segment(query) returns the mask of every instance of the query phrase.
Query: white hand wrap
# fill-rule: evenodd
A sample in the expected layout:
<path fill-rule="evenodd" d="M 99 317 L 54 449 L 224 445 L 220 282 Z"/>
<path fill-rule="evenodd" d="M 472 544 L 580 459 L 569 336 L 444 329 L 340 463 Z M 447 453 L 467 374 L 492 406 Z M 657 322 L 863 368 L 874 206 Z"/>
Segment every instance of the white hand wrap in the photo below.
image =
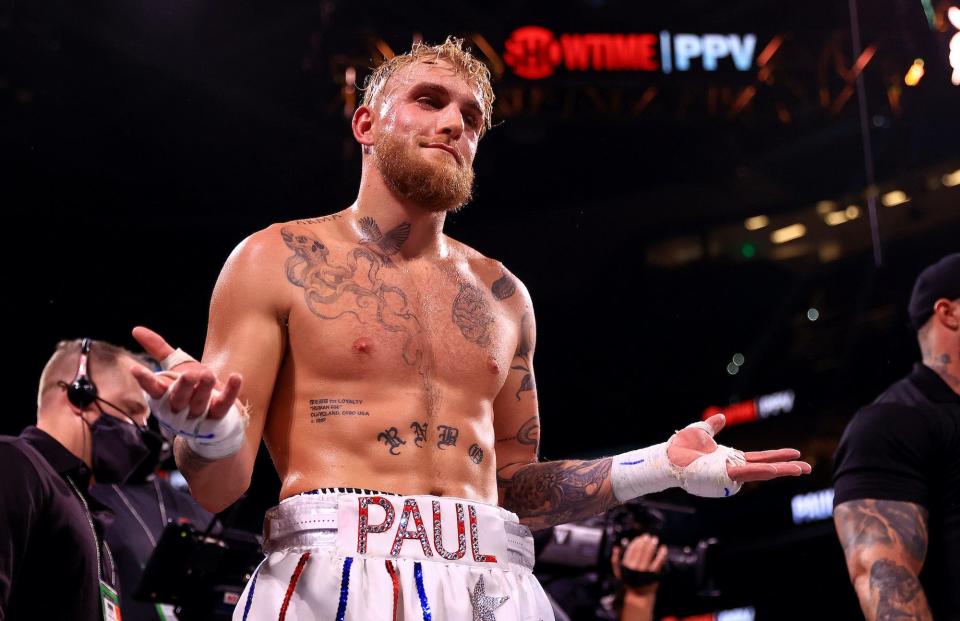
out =
<path fill-rule="evenodd" d="M 156 417 L 165 436 L 172 440 L 172 436 L 181 436 L 190 449 L 198 455 L 211 460 L 215 460 L 230 456 L 239 450 L 245 440 L 245 430 L 249 422 L 249 417 L 235 402 L 224 417 L 219 419 L 208 419 L 209 402 L 201 417 L 189 418 L 189 407 L 177 412 L 172 411 L 169 401 L 171 384 L 159 399 L 154 399 L 144 392 L 144 396 L 152 414 Z M 175 377 L 174 373 L 164 373 L 164 375 Z M 214 390 L 212 394 L 217 395 L 218 391 Z"/>
<path fill-rule="evenodd" d="M 165 358 L 159 362 L 160 366 L 164 371 L 169 370 L 178 365 L 185 362 L 196 362 L 196 359 L 181 349 L 179 347 Z"/>
<path fill-rule="evenodd" d="M 706 497 L 723 497 L 732 495 L 740 491 L 741 485 L 730 479 L 727 473 L 727 465 L 742 465 L 747 463 L 742 452 L 722 445 L 712 452 L 696 459 L 686 467 L 677 466 L 668 461 L 667 448 L 676 436 L 666 442 L 614 456 L 611 472 L 611 485 L 615 497 L 622 502 L 644 495 L 679 486 L 691 494 Z M 687 426 L 700 428 L 713 437 L 713 429 L 704 421 Z"/>

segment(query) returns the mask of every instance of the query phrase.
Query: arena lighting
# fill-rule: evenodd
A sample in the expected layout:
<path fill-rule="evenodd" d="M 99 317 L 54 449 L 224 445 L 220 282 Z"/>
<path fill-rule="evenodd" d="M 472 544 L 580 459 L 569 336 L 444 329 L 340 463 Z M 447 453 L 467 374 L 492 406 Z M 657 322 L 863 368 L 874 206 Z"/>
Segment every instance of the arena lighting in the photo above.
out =
<path fill-rule="evenodd" d="M 822 200 L 817 203 L 816 208 L 817 214 L 824 215 L 833 211 L 836 209 L 837 205 L 834 201 Z"/>
<path fill-rule="evenodd" d="M 662 621 L 754 621 L 756 616 L 755 608 L 751 607 L 743 607 L 745 608 L 732 609 L 711 613 L 683 617 L 667 616 L 662 618 Z"/>
<path fill-rule="evenodd" d="M 849 220 L 857 219 L 860 215 L 861 211 L 858 205 L 850 205 L 846 207 L 844 212 L 846 216 Z"/>
<path fill-rule="evenodd" d="M 960 168 L 950 173 L 944 174 L 941 178 L 942 184 L 946 187 L 952 187 L 960 185 Z"/>
<path fill-rule="evenodd" d="M 671 34 L 668 30 L 655 33 L 564 33 L 556 36 L 551 30 L 540 26 L 530 25 L 515 29 L 505 42 L 503 60 L 519 77 L 532 80 L 547 78 L 561 66 L 568 71 L 659 71 L 665 74 L 689 71 L 695 60 L 705 72 L 718 71 L 721 61 L 729 59 L 737 71 L 748 71 L 753 65 L 757 39 L 756 34 Z"/>
<path fill-rule="evenodd" d="M 781 244 L 803 237 L 806 233 L 806 228 L 804 224 L 796 223 L 773 231 L 770 236 L 771 241 L 776 244 Z"/>
<path fill-rule="evenodd" d="M 702 420 L 706 420 L 711 416 L 720 413 L 724 414 L 726 418 L 726 425 L 729 426 L 751 422 L 791 412 L 795 402 L 795 392 L 790 389 L 761 396 L 755 399 L 735 403 L 724 407 L 710 406 L 705 409 L 702 415 Z M 736 368 L 740 368 L 731 362 L 729 364 Z"/>
<path fill-rule="evenodd" d="M 846 210 L 842 211 L 837 211 L 826 214 L 824 218 L 825 223 L 829 226 L 836 226 L 844 223 L 848 221 L 849 219 L 846 214 Z"/>
<path fill-rule="evenodd" d="M 887 207 L 893 207 L 907 202 L 911 199 L 902 191 L 898 190 L 892 191 L 882 195 L 881 200 L 882 204 Z"/>
<path fill-rule="evenodd" d="M 924 61 L 918 58 L 914 60 L 913 64 L 910 67 L 904 77 L 904 83 L 908 86 L 916 86 L 924 75 Z"/>
<path fill-rule="evenodd" d="M 752 231 L 761 229 L 769 225 L 769 218 L 764 215 L 760 215 L 752 217 L 745 220 L 744 225 L 746 229 Z"/>
<path fill-rule="evenodd" d="M 834 491 L 831 487 L 818 491 L 794 496 L 791 501 L 791 513 L 794 524 L 800 524 L 832 518 L 833 509 Z"/>

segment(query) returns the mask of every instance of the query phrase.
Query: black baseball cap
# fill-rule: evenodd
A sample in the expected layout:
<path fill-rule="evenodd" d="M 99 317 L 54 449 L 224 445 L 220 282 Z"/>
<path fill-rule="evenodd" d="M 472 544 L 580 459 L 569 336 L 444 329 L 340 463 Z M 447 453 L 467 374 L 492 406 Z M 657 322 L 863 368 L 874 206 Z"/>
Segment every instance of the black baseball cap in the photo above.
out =
<path fill-rule="evenodd" d="M 924 269 L 916 279 L 910 299 L 908 310 L 909 317 L 914 329 L 919 330 L 928 320 L 932 315 L 935 302 L 942 298 L 953 300 L 960 298 L 960 253 L 953 253 Z"/>

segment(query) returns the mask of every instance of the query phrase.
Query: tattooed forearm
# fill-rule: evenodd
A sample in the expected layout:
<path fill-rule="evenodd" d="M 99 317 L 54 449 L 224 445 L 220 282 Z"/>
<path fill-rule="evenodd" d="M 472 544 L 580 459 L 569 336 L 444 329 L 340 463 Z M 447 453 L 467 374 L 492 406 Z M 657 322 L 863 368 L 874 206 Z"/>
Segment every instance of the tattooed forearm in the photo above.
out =
<path fill-rule="evenodd" d="M 869 583 L 871 594 L 876 602 L 876 608 L 871 621 L 916 620 L 932 619 L 925 595 L 917 577 L 907 568 L 889 559 L 883 559 L 875 562 L 871 567 Z"/>
<path fill-rule="evenodd" d="M 925 561 L 928 539 L 926 509 L 914 503 L 871 499 L 862 499 L 839 504 L 834 511 L 834 519 L 838 535 L 844 550 L 850 575 L 863 609 L 868 619 L 930 619 L 925 597 L 916 577 Z"/>
<path fill-rule="evenodd" d="M 468 341 L 484 346 L 490 343 L 490 329 L 494 319 L 488 309 L 488 303 L 479 289 L 469 284 L 462 284 L 460 290 L 453 303 L 452 318 L 454 323 Z"/>
<path fill-rule="evenodd" d="M 863 553 L 863 549 L 878 545 L 885 546 L 895 546 L 905 551 L 915 563 L 922 564 L 925 557 L 928 538 L 926 522 L 927 510 L 913 503 L 867 499 L 844 502 L 836 507 L 834 516 L 839 537 L 847 555 Z"/>
<path fill-rule="evenodd" d="M 513 278 L 507 274 L 505 272 L 502 277 L 492 283 L 491 287 L 491 291 L 496 299 L 503 300 L 512 296 L 516 291 L 516 285 Z"/>
<path fill-rule="evenodd" d="M 588 517 L 603 512 L 619 503 L 613 495 L 609 477 L 612 461 L 609 457 L 600 460 L 546 462 L 521 465 L 511 464 L 498 469 L 498 485 L 502 488 L 505 508 L 516 513 L 524 524 L 533 529 L 539 529 Z"/>

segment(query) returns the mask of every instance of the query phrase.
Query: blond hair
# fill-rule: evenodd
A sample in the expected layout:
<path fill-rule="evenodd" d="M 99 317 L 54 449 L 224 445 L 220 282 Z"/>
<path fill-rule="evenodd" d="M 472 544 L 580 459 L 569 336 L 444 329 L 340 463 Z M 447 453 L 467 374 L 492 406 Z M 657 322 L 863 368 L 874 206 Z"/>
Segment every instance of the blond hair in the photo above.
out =
<path fill-rule="evenodd" d="M 58 387 L 58 382 L 72 383 L 76 376 L 78 369 L 81 345 L 81 339 L 60 341 L 41 373 L 37 398 L 39 407 L 44 396 L 50 389 Z M 128 357 L 144 365 L 144 361 L 135 354 L 124 348 L 100 340 L 92 340 L 90 352 L 90 377 L 95 382 L 97 377 L 118 371 L 118 362 L 121 357 Z"/>
<path fill-rule="evenodd" d="M 491 128 L 493 103 L 495 98 L 490 80 L 491 74 L 486 64 L 474 57 L 469 48 L 463 49 L 464 39 L 449 36 L 441 45 L 429 45 L 418 42 L 414 44 L 409 52 L 387 59 L 372 71 L 365 82 L 361 105 L 371 105 L 381 96 L 388 81 L 400 69 L 418 62 L 434 62 L 443 60 L 451 64 L 457 73 L 479 92 L 481 101 L 479 102 L 484 115 L 482 133 Z"/>

